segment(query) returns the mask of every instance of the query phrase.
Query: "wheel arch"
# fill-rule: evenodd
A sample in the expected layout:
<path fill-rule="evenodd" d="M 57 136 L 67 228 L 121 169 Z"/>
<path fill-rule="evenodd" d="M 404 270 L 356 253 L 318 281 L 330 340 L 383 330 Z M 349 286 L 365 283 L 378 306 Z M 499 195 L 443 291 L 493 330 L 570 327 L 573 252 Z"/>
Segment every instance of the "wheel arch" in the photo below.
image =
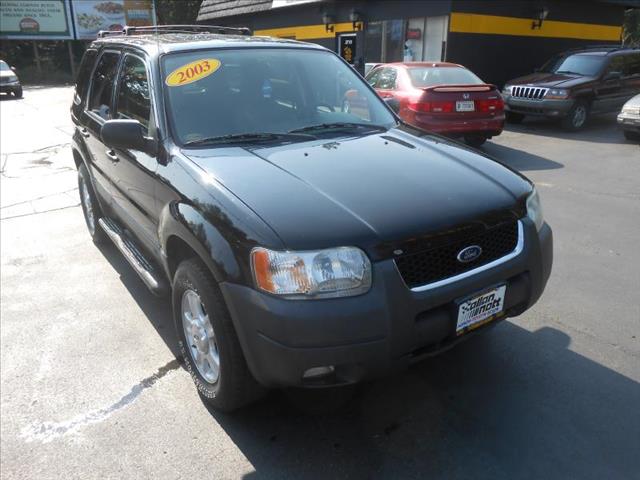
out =
<path fill-rule="evenodd" d="M 197 256 L 207 267 L 216 281 L 221 282 L 228 280 L 243 283 L 246 278 L 229 241 L 197 210 L 193 206 L 182 203 L 174 203 L 166 206 L 162 211 L 159 223 L 160 240 L 162 248 L 166 274 L 171 281 L 181 261 Z"/>

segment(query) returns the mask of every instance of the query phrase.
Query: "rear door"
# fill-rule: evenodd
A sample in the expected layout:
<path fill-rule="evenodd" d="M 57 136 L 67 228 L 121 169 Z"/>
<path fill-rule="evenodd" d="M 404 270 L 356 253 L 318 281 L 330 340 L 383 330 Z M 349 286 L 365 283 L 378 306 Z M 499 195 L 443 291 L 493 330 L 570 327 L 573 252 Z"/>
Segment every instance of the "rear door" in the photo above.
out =
<path fill-rule="evenodd" d="M 88 160 L 92 171 L 96 192 L 106 205 L 111 205 L 112 201 L 113 190 L 109 176 L 109 171 L 113 158 L 107 155 L 108 148 L 102 142 L 100 132 L 102 125 L 112 117 L 114 84 L 121 55 L 120 51 L 108 49 L 102 52 L 93 72 L 87 100 L 86 107 L 82 113 L 81 123 L 83 126 L 80 132 L 85 139 L 89 154 Z"/>
<path fill-rule="evenodd" d="M 595 112 L 608 112 L 619 111 L 624 103 L 625 95 L 623 79 L 624 65 L 624 56 L 618 55 L 611 58 L 603 74 L 600 86 L 597 90 L 597 96 L 593 103 L 592 108 Z M 612 74 L 618 76 L 610 77 Z"/>
<path fill-rule="evenodd" d="M 145 152 L 129 149 L 111 149 L 108 156 L 115 159 L 109 164 L 109 173 L 112 180 L 114 209 L 124 224 L 150 252 L 155 252 L 159 248 L 155 207 L 155 173 L 158 166 L 156 157 Z M 139 121 L 143 127 L 145 136 L 155 137 L 157 124 L 152 100 L 151 73 L 144 56 L 131 52 L 126 52 L 123 57 L 116 85 L 114 119 L 131 119 Z"/>
<path fill-rule="evenodd" d="M 625 102 L 634 96 L 640 93 L 640 52 L 634 52 L 624 56 L 624 67 L 623 80 L 625 92 Z"/>

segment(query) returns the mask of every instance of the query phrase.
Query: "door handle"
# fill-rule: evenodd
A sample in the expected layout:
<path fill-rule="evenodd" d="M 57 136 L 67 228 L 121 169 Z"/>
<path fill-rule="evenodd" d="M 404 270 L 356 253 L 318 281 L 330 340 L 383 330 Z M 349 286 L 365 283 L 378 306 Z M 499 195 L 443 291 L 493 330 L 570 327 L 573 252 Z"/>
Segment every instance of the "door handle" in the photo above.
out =
<path fill-rule="evenodd" d="M 82 128 L 79 130 L 81 135 L 86 138 L 88 138 L 90 137 L 90 133 L 86 128 Z"/>
<path fill-rule="evenodd" d="M 119 158 L 115 151 L 113 150 L 107 150 L 106 153 L 107 157 L 114 163 L 119 162 Z"/>

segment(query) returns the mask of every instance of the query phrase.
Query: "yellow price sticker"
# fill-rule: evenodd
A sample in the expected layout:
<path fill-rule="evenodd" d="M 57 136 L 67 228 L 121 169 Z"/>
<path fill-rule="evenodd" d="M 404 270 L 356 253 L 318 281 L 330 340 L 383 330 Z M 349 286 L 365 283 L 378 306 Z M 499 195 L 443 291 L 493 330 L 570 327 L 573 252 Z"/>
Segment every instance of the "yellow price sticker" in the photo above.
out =
<path fill-rule="evenodd" d="M 216 59 L 201 59 L 182 66 L 176 69 L 167 76 L 165 82 L 167 85 L 172 87 L 184 85 L 200 80 L 210 75 L 220 68 L 221 62 Z"/>

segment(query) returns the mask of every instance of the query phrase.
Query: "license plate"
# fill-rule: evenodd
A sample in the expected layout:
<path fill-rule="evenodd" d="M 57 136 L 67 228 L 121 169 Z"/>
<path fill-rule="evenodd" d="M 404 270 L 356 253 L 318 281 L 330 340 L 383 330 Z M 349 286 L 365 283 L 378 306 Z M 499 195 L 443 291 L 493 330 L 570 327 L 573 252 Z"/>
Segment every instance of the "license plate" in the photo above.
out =
<path fill-rule="evenodd" d="M 456 111 L 459 112 L 464 112 L 473 111 L 475 110 L 475 106 L 474 101 L 456 101 Z"/>
<path fill-rule="evenodd" d="M 504 300 L 506 289 L 506 285 L 502 285 L 484 292 L 460 303 L 458 308 L 458 312 L 456 330 L 456 334 L 459 335 L 479 327 L 489 322 L 502 315 L 504 306 Z"/>

